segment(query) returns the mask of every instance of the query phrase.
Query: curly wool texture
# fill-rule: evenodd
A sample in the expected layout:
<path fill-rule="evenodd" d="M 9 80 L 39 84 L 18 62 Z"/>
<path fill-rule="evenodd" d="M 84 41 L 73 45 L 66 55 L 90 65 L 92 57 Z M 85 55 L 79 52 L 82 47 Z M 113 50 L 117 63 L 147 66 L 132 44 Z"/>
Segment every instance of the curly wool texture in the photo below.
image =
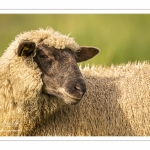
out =
<path fill-rule="evenodd" d="M 78 49 L 78 46 L 73 39 L 66 36 L 60 35 L 60 33 L 56 32 L 52 29 L 45 30 L 41 29 L 29 32 L 25 32 L 17 36 L 15 40 L 10 45 L 0 59 L 0 135 L 3 136 L 24 135 L 55 136 L 119 136 L 135 136 L 150 135 L 150 89 L 150 64 L 147 62 L 130 64 L 130 63 L 117 66 L 105 67 L 92 67 L 91 69 L 87 67 L 81 70 L 86 82 L 87 87 L 87 91 L 84 97 L 78 105 L 72 106 L 66 106 L 62 107 L 63 104 L 57 99 L 44 94 L 41 91 L 43 83 L 40 77 L 41 73 L 36 63 L 33 62 L 33 56 L 24 59 L 16 55 L 18 46 L 23 40 L 33 40 L 37 46 L 39 42 L 44 42 L 49 45 L 60 49 L 64 47 L 64 46 L 74 50 Z M 57 36 L 65 38 L 63 40 L 53 41 Z M 53 39 L 51 33 L 55 34 Z M 47 39 L 51 39 L 52 43 Z"/>
<path fill-rule="evenodd" d="M 150 65 L 147 61 L 142 63 L 131 63 L 123 64 L 118 66 L 104 67 L 91 67 L 93 68 L 86 67 L 81 70 L 87 85 L 87 91 L 84 97 L 78 105 L 72 106 L 66 106 L 53 115 L 39 127 L 35 129 L 31 132 L 31 135 L 57 136 L 150 136 Z"/>
<path fill-rule="evenodd" d="M 46 118 L 53 113 L 56 109 L 60 108 L 62 104 L 59 100 L 54 97 L 46 95 L 47 94 L 42 93 L 42 87 L 43 83 L 41 77 L 41 72 L 37 65 L 33 60 L 33 54 L 25 59 L 17 56 L 17 50 L 20 43 L 25 40 L 29 40 L 34 41 L 37 46 L 40 41 L 50 46 L 53 46 L 58 49 L 63 49 L 65 46 L 75 51 L 79 47 L 74 40 L 68 36 L 60 34 L 61 33 L 54 31 L 51 27 L 45 30 L 44 29 L 34 30 L 26 32 L 19 34 L 6 50 L 2 57 L 0 59 L 0 135 L 25 135 L 39 123 L 41 119 Z"/>
<path fill-rule="evenodd" d="M 52 46 L 58 49 L 64 49 L 66 47 L 74 51 L 78 50 L 79 49 L 79 45 L 75 42 L 73 38 L 66 35 L 64 35 L 53 29 L 49 27 L 50 28 L 44 29 L 41 28 L 37 30 L 33 30 L 21 33 L 22 34 L 17 35 L 15 39 L 10 45 L 6 51 L 5 54 L 6 59 L 10 58 L 10 54 L 11 56 L 11 58 L 17 54 L 18 45 L 24 41 L 24 40 L 28 40 L 33 41 L 36 43 L 36 46 L 41 42 L 49 46 Z"/>

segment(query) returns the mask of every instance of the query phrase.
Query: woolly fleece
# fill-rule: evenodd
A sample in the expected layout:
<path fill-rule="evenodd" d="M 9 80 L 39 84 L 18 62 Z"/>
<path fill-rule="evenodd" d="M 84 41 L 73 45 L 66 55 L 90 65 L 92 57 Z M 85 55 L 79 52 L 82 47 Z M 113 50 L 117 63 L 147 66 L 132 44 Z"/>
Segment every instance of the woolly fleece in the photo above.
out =
<path fill-rule="evenodd" d="M 58 49 L 62 49 L 67 47 L 75 51 L 78 49 L 78 45 L 73 39 L 68 36 L 60 34 L 60 33 L 55 31 L 51 28 L 47 28 L 46 30 L 42 29 L 25 32 L 17 35 L 15 39 L 6 50 L 0 59 L 0 118 L 0 135 L 26 135 L 29 131 L 35 127 L 35 126 L 41 119 L 46 118 L 62 105 L 56 98 L 47 96 L 41 92 L 42 86 L 43 85 L 41 77 L 41 72 L 37 65 L 33 60 L 33 54 L 25 59 L 17 56 L 17 51 L 19 44 L 26 40 L 30 40 L 36 42 L 36 47 L 40 41 L 50 46 L 53 46 Z"/>
<path fill-rule="evenodd" d="M 116 66 L 106 67 L 99 66 L 90 68 L 88 66 L 81 70 L 87 85 L 87 91 L 84 97 L 78 105 L 72 106 L 65 106 L 60 110 L 56 113 L 51 116 L 47 121 L 43 122 L 42 126 L 37 128 L 32 131 L 31 135 L 57 136 L 150 136 L 150 64 L 147 62 L 140 63 L 129 63 Z"/>
<path fill-rule="evenodd" d="M 67 42 L 61 42 L 60 46 L 54 39 L 52 46 L 61 49 L 65 46 L 70 48 L 73 50 L 77 50 L 78 46 L 73 39 L 56 32 L 52 29 L 40 29 L 29 32 L 25 32 L 17 36 L 0 59 L 0 131 L 0 135 L 40 135 L 48 136 L 52 135 L 75 136 L 127 136 L 134 136 L 136 135 L 141 136 L 145 135 L 149 137 L 150 133 L 150 76 L 150 65 L 148 62 L 138 63 L 130 63 L 117 66 L 105 67 L 94 67 L 90 68 L 86 67 L 81 70 L 86 82 L 87 87 L 87 91 L 80 103 L 74 106 L 66 106 L 62 107 L 62 105 L 57 99 L 44 94 L 41 92 L 42 84 L 43 84 L 40 77 L 41 73 L 37 65 L 33 61 L 33 56 L 24 59 L 16 55 L 18 46 L 23 40 L 33 40 L 37 46 L 39 42 L 45 42 L 45 44 L 52 44 L 47 41 L 53 37 L 57 37 L 57 39 L 62 36 Z M 53 32 L 55 36 L 51 35 Z"/>

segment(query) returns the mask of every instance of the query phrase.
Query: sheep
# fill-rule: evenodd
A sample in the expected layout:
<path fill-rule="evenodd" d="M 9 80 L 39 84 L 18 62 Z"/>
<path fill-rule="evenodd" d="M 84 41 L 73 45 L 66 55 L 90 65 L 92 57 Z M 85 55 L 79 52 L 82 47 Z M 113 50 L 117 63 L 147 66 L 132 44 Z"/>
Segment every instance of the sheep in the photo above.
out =
<path fill-rule="evenodd" d="M 80 103 L 74 106 L 70 105 L 66 105 L 57 111 L 40 125 L 31 132 L 30 135 L 43 136 L 149 136 L 150 134 L 150 66 L 149 62 L 143 61 L 145 62 L 137 62 L 133 63 L 129 62 L 124 64 L 116 65 L 118 66 L 112 65 L 110 67 L 102 66 L 94 66 L 90 67 L 88 66 L 82 69 L 80 68 L 86 83 L 87 91 Z"/>
<path fill-rule="evenodd" d="M 22 136 L 31 135 L 31 131 L 38 126 L 52 115 L 58 110 L 65 105 L 77 104 L 81 100 L 84 95 L 86 91 L 86 85 L 82 75 L 76 62 L 81 62 L 89 59 L 93 57 L 99 53 L 99 49 L 95 47 L 80 46 L 75 42 L 73 38 L 62 34 L 50 27 L 46 29 L 41 29 L 24 32 L 16 36 L 15 40 L 11 43 L 4 53 L 0 59 L 0 127 L 0 136 Z"/>
<path fill-rule="evenodd" d="M 13 41 L 0 59 L 0 100 L 0 116 L 1 120 L 0 133 L 1 135 L 42 136 L 150 136 L 150 117 L 149 113 L 150 109 L 150 65 L 148 61 L 122 64 L 116 66 L 112 65 L 111 67 L 100 66 L 96 66 L 81 68 L 79 69 L 76 63 L 87 60 L 95 56 L 99 51 L 99 49 L 94 47 L 79 47 L 72 38 L 63 35 L 51 29 L 45 30 L 42 29 L 34 31 L 26 32 L 17 36 L 14 42 Z M 58 60 L 62 63 L 53 63 Z M 65 90 L 64 86 L 68 88 Z M 48 86 L 49 82 L 51 86 Z"/>

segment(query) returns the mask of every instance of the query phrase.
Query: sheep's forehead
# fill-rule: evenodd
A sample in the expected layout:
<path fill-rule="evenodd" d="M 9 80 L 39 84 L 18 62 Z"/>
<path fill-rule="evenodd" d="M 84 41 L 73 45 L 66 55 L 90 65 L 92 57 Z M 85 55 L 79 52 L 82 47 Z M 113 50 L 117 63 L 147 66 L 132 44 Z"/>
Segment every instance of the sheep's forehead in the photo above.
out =
<path fill-rule="evenodd" d="M 16 37 L 22 40 L 18 40 L 22 42 L 24 40 L 30 40 L 35 42 L 37 46 L 40 42 L 41 42 L 49 46 L 52 46 L 58 49 L 64 49 L 66 47 L 74 51 L 77 51 L 75 50 L 79 49 L 79 45 L 75 42 L 73 38 L 69 37 L 69 35 L 64 35 L 58 32 L 53 30 L 54 29 L 49 29 L 43 30 L 45 29 L 40 29 L 38 30 L 34 30 L 26 32 L 23 32 L 25 33 L 18 35 L 20 36 Z"/>

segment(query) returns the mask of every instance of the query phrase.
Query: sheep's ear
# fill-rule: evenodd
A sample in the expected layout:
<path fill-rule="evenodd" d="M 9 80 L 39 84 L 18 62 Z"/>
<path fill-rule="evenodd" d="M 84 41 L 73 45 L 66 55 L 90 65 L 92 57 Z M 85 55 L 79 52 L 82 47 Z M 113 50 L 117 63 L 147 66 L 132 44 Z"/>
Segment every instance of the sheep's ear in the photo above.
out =
<path fill-rule="evenodd" d="M 17 53 L 18 51 L 18 56 L 24 56 L 28 57 L 30 54 L 31 56 L 31 54 L 35 49 L 36 45 L 35 42 L 27 40 L 23 41 L 19 46 L 18 49 Z"/>
<path fill-rule="evenodd" d="M 99 53 L 100 51 L 98 48 L 94 47 L 87 47 L 83 46 L 79 48 L 80 49 L 76 51 L 76 57 L 77 55 L 76 60 L 78 62 L 80 62 L 85 61 L 92 58 L 93 57 Z"/>

